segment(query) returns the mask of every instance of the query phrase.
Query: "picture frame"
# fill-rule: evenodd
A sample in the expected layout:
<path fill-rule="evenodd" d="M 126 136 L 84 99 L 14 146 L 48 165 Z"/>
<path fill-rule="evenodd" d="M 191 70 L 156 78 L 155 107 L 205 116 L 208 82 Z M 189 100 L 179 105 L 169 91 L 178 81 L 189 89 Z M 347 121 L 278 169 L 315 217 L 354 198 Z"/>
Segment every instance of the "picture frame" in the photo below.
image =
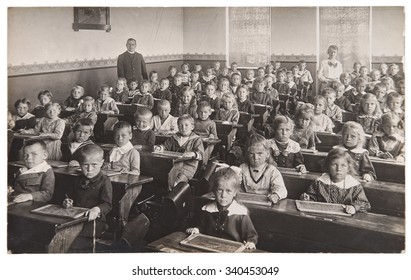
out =
<path fill-rule="evenodd" d="M 109 33 L 111 29 L 110 18 L 110 7 L 74 7 L 74 16 L 73 31 L 79 31 L 80 29 L 93 30 L 104 30 Z"/>

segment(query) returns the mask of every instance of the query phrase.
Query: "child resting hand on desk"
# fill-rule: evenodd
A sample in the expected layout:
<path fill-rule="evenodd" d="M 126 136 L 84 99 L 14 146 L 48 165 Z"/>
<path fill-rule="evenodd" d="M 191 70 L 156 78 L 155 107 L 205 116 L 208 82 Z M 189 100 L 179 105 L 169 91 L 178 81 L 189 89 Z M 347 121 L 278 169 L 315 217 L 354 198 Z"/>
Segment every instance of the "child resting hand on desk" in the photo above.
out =
<path fill-rule="evenodd" d="M 268 164 L 269 154 L 267 141 L 263 136 L 256 133 L 249 136 L 249 143 L 246 152 L 248 161 L 240 166 L 242 179 L 241 185 L 245 192 L 250 193 L 262 194 L 267 195 L 269 200 L 274 204 L 287 197 L 287 191 L 281 174 L 275 166 Z"/>
<path fill-rule="evenodd" d="M 155 147 L 155 151 L 162 151 L 162 150 L 178 152 L 182 152 L 184 157 L 193 159 L 191 160 L 187 160 L 183 162 L 183 166 L 177 170 L 174 166 L 169 174 L 168 181 L 170 191 L 180 182 L 187 182 L 192 179 L 197 169 L 199 161 L 203 159 L 204 151 L 203 143 L 201 139 L 197 134 L 193 133 L 194 125 L 194 119 L 190 115 L 186 114 L 178 118 L 178 124 L 179 132 L 169 138 L 161 145 Z"/>
<path fill-rule="evenodd" d="M 68 195 L 70 199 L 66 199 L 63 203 L 64 207 L 71 206 L 71 198 L 73 206 L 78 207 L 89 208 L 85 215 L 88 216 L 88 221 L 95 221 L 95 230 L 93 223 L 86 223 L 81 231 L 71 245 L 69 249 L 70 252 L 87 252 L 91 251 L 91 240 L 92 236 L 99 237 L 107 227 L 106 222 L 106 216 L 112 209 L 112 200 L 113 195 L 111 182 L 108 177 L 101 173 L 101 169 L 103 162 L 104 152 L 100 147 L 94 144 L 90 144 L 83 147 L 80 151 L 80 163 L 82 175 L 76 178 L 72 190 Z"/>
<path fill-rule="evenodd" d="M 230 168 L 223 168 L 212 174 L 210 178 L 210 185 L 213 189 L 216 198 L 215 202 L 210 203 L 202 207 L 201 215 L 198 225 L 193 228 L 189 228 L 185 231 L 189 234 L 201 233 L 217 237 L 223 238 L 240 242 L 244 242 L 246 249 L 255 249 L 258 239 L 258 235 L 248 214 L 248 209 L 244 206 L 238 203 L 235 198 L 240 186 L 239 176 Z"/>
<path fill-rule="evenodd" d="M 120 122 L 116 123 L 113 128 L 115 145 L 111 151 L 102 168 L 109 169 L 118 170 L 123 173 L 138 175 L 140 174 L 140 157 L 139 153 L 133 146 L 130 141 L 132 138 L 132 128 L 130 124 L 121 120 Z"/>
<path fill-rule="evenodd" d="M 20 169 L 13 183 L 14 191 L 9 190 L 15 198 L 14 198 L 13 202 L 19 203 L 32 200 L 43 202 L 48 202 L 52 197 L 54 191 L 55 179 L 54 173 L 50 165 L 46 161 L 48 155 L 45 142 L 41 140 L 28 140 L 23 147 L 23 154 L 25 166 Z"/>
<path fill-rule="evenodd" d="M 362 186 L 351 174 L 355 174 L 355 161 L 350 155 L 348 151 L 338 149 L 334 149 L 329 152 L 325 161 L 325 167 L 327 168 L 328 172 L 324 174 L 314 182 L 311 185 L 306 192 L 301 195 L 301 200 L 323 202 L 330 203 L 343 204 L 347 213 L 350 214 L 354 214 L 359 211 L 362 212 L 366 212 L 371 208 Z"/>

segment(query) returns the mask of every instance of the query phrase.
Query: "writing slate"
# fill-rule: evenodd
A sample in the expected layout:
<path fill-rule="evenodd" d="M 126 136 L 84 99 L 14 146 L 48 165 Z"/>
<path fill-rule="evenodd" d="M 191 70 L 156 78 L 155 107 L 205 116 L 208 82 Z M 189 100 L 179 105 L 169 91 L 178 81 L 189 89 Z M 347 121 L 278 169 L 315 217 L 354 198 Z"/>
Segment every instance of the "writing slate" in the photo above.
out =
<path fill-rule="evenodd" d="M 242 252 L 245 250 L 244 244 L 240 242 L 234 241 L 198 233 L 199 234 L 193 234 L 187 237 L 187 238 L 180 242 L 180 245 L 202 250 L 204 251 L 211 252 L 227 253 Z"/>
<path fill-rule="evenodd" d="M 31 210 L 31 214 L 32 213 L 44 215 L 59 217 L 76 219 L 84 215 L 84 213 L 88 211 L 89 210 L 88 208 L 74 207 L 73 207 L 69 209 L 64 209 L 62 206 L 53 204 L 49 204 L 39 208 Z"/>

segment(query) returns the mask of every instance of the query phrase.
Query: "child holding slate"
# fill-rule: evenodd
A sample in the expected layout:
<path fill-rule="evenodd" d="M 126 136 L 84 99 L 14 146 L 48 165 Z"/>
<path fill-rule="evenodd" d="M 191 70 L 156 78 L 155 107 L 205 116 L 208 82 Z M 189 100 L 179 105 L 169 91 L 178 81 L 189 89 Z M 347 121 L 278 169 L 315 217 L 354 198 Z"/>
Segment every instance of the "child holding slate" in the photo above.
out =
<path fill-rule="evenodd" d="M 340 149 L 332 149 L 329 153 L 325 161 L 325 166 L 327 170 L 327 173 L 322 174 L 322 176 L 312 183 L 305 193 L 301 195 L 301 200 L 323 202 L 330 203 L 343 204 L 346 213 L 350 214 L 354 214 L 357 212 L 367 212 L 371 208 L 362 186 L 352 175 L 355 174 L 355 162 L 348 152 Z"/>
<path fill-rule="evenodd" d="M 287 197 L 287 190 L 285 187 L 283 179 L 281 174 L 275 166 L 268 164 L 269 155 L 267 142 L 263 135 L 256 134 L 249 135 L 249 144 L 246 152 L 248 161 L 240 166 L 242 177 L 242 181 L 241 185 L 245 192 L 250 193 L 254 193 L 267 195 L 269 200 L 273 203 L 278 203 L 278 201 Z"/>
<path fill-rule="evenodd" d="M 24 166 L 19 170 L 13 184 L 14 189 L 11 194 L 15 197 L 12 202 L 19 203 L 32 200 L 42 202 L 47 202 L 52 198 L 54 190 L 55 180 L 54 172 L 51 167 L 46 161 L 48 155 L 46 145 L 42 140 L 28 140 L 23 147 Z"/>
<path fill-rule="evenodd" d="M 210 185 L 213 189 L 216 198 L 215 202 L 210 203 L 202 207 L 200 219 L 197 226 L 186 230 L 188 234 L 200 233 L 245 243 L 246 249 L 255 249 L 256 247 L 258 236 L 250 218 L 246 207 L 238 203 L 235 198 L 240 186 L 239 179 L 237 173 L 230 168 L 223 168 L 212 174 L 210 178 Z"/>
<path fill-rule="evenodd" d="M 113 194 L 111 180 L 100 171 L 104 161 L 104 152 L 100 147 L 94 144 L 91 144 L 84 147 L 80 150 L 80 163 L 82 175 L 75 178 L 72 191 L 68 193 L 68 197 L 63 202 L 63 208 L 69 208 L 72 206 L 86 208 L 90 209 L 85 214 L 88 218 L 89 223 L 84 224 L 82 231 L 78 235 L 69 248 L 69 252 L 92 252 L 92 241 L 93 235 L 98 238 L 102 234 L 107 227 L 106 220 L 106 215 L 111 211 L 112 207 Z M 93 224 L 91 221 L 95 221 L 95 229 Z"/>

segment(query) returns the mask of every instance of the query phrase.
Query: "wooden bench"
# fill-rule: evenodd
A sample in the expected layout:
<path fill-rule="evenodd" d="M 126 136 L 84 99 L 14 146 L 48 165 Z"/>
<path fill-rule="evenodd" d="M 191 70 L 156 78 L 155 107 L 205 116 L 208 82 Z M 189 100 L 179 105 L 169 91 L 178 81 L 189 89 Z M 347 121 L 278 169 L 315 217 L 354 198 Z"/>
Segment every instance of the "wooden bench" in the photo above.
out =
<path fill-rule="evenodd" d="M 372 182 L 362 182 L 363 187 L 367 197 L 371 205 L 371 212 L 393 216 L 404 217 L 405 213 L 405 185 L 403 184 L 375 181 Z M 278 168 L 283 176 L 284 182 L 288 192 L 288 198 L 295 199 L 299 199 L 300 195 L 307 190 L 307 189 L 315 180 L 322 175 L 319 173 L 308 172 L 310 173 L 300 175 L 295 169 Z"/>
<path fill-rule="evenodd" d="M 388 160 L 371 157 L 371 160 L 375 169 L 378 182 L 379 181 L 400 183 L 405 184 L 405 165 L 392 160 Z M 327 156 L 327 152 L 309 152 L 303 151 L 304 160 L 307 170 L 314 172 L 323 172 L 322 164 Z"/>

